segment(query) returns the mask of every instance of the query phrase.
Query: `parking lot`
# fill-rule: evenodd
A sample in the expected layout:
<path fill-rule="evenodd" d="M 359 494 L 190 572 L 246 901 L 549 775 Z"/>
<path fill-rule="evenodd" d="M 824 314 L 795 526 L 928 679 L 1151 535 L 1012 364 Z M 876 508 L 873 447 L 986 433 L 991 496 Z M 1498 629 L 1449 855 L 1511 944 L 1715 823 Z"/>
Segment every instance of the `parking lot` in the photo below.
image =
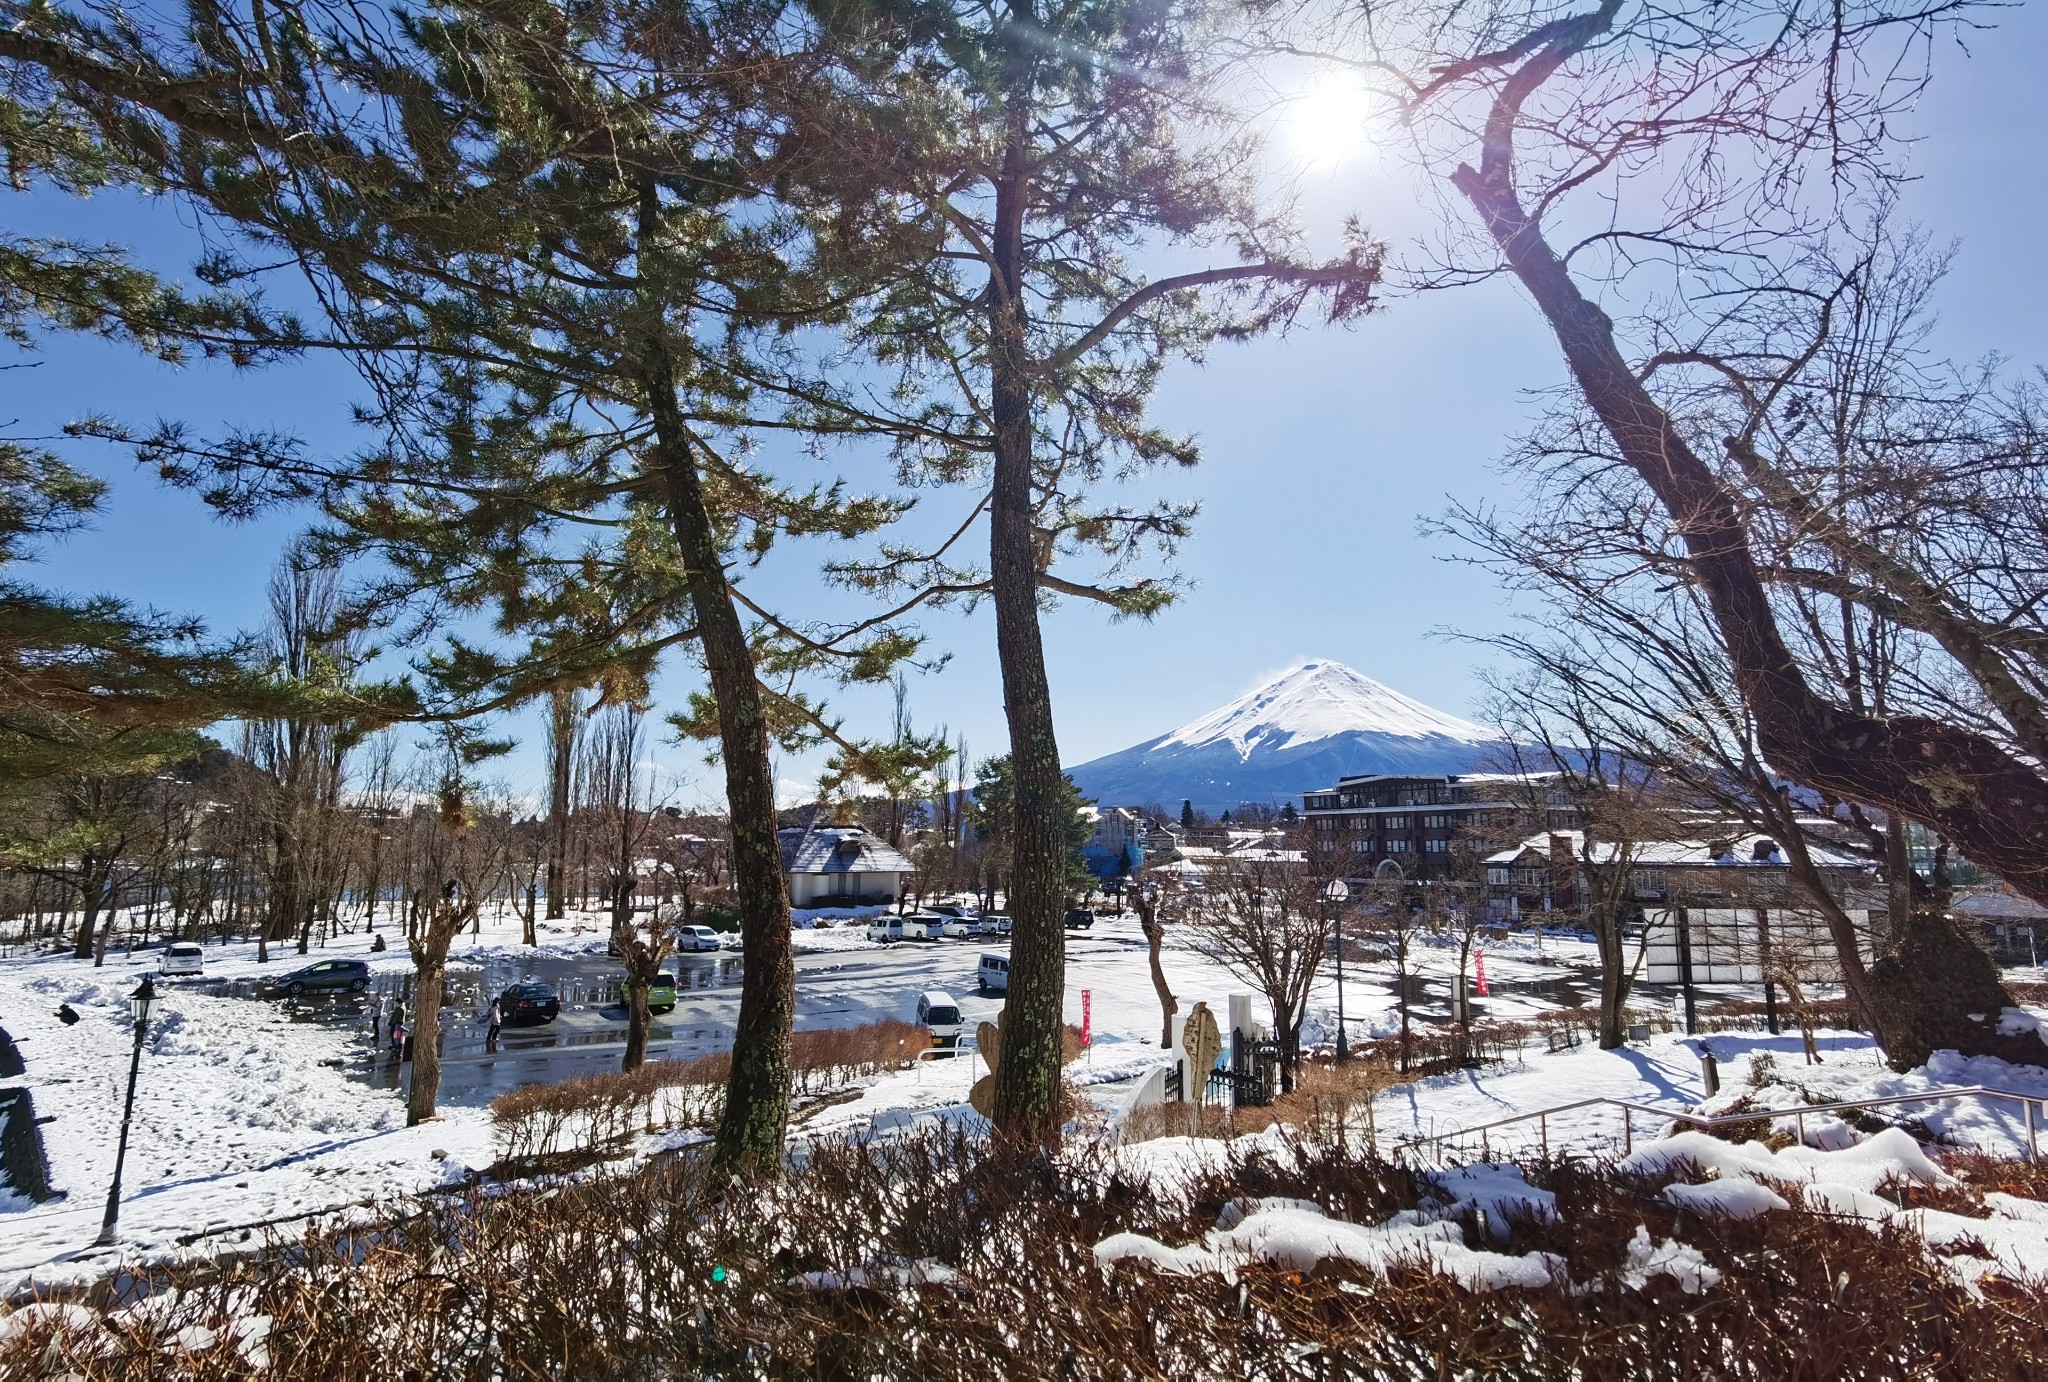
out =
<path fill-rule="evenodd" d="M 443 1102 L 480 1105 L 507 1088 L 615 1068 L 626 1037 L 625 1013 L 614 997 L 623 967 L 604 955 L 543 951 L 471 965 L 452 959 L 443 1014 Z M 996 1016 L 1003 999 L 976 993 L 976 966 L 982 952 L 1008 954 L 1008 938 L 969 938 L 895 943 L 797 955 L 797 1030 L 841 1028 L 888 1018 L 912 1020 L 918 993 L 938 988 L 956 997 L 968 1026 Z M 678 979 L 677 1009 L 651 1020 L 650 1055 L 681 1061 L 728 1048 L 737 1018 L 743 962 L 737 951 L 674 955 L 663 963 Z M 285 999 L 260 991 L 250 980 L 207 986 L 213 990 L 278 1004 L 294 1019 L 345 1029 L 360 1037 L 348 1074 L 378 1087 L 401 1088 L 411 1069 L 368 1045 L 373 1019 L 383 1031 L 394 1000 L 412 1006 L 410 978 L 379 973 L 367 993 Z M 491 996 L 528 977 L 553 985 L 563 1002 L 561 1016 L 542 1027 L 505 1027 L 496 1053 L 485 1051 L 481 1014 Z M 1069 952 L 1074 961 L 1095 960 L 1142 975 L 1145 948 L 1134 921 L 1105 919 L 1092 931 L 1069 932 Z"/>

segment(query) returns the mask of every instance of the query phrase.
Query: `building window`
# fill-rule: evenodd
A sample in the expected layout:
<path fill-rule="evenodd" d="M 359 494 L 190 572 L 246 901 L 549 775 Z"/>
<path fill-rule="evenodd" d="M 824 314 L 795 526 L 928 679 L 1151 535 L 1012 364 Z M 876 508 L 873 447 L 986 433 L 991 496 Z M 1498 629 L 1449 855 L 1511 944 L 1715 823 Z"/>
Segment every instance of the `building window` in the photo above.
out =
<path fill-rule="evenodd" d="M 1389 853 L 1406 853 L 1410 848 L 1410 841 L 1403 839 L 1395 838 L 1387 841 L 1386 848 Z"/>
<path fill-rule="evenodd" d="M 1317 842 L 1319 851 L 1326 853 L 1333 852 L 1335 848 L 1335 842 L 1327 840 L 1322 840 Z"/>
<path fill-rule="evenodd" d="M 1446 839 L 1429 839 L 1424 841 L 1424 851 L 1430 853 L 1445 853 L 1449 851 L 1450 841 Z"/>
<path fill-rule="evenodd" d="M 1464 840 L 1464 847 L 1467 852 L 1478 853 L 1486 849 L 1486 841 L 1477 837 L 1471 837 Z"/>
<path fill-rule="evenodd" d="M 1427 829 L 1449 829 L 1452 823 L 1452 818 L 1447 814 L 1425 814 L 1423 818 L 1423 826 Z"/>
<path fill-rule="evenodd" d="M 1404 830 L 1410 828 L 1411 818 L 1407 815 L 1394 815 L 1383 818 L 1382 824 L 1389 830 Z"/>
<path fill-rule="evenodd" d="M 1354 852 L 1363 854 L 1372 852 L 1372 842 L 1368 840 L 1353 840 L 1351 847 Z"/>

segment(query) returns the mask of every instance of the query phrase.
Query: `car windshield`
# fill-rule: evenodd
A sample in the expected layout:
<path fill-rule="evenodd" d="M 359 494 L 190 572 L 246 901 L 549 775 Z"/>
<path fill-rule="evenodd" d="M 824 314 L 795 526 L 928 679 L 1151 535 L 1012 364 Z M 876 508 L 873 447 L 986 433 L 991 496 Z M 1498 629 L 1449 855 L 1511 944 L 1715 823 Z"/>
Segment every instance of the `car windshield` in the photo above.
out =
<path fill-rule="evenodd" d="M 942 1005 L 932 1007 L 928 1013 L 928 1020 L 931 1025 L 952 1025 L 960 1023 L 960 1016 L 956 1007 Z"/>

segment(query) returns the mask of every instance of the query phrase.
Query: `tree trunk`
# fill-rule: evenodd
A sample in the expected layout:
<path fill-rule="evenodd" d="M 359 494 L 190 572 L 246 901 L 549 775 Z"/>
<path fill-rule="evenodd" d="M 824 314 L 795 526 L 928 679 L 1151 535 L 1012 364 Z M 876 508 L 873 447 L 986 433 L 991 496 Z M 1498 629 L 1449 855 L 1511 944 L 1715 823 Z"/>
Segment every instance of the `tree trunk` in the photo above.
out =
<path fill-rule="evenodd" d="M 79 890 L 83 915 L 74 946 L 74 958 L 82 960 L 93 956 L 100 907 L 98 882 L 94 875 L 94 861 L 88 855 L 81 863 Z"/>
<path fill-rule="evenodd" d="M 1884 835 L 1885 847 L 1884 873 L 1887 892 L 1887 929 L 1879 949 L 1887 949 L 1903 944 L 1912 929 L 1914 902 L 1913 876 L 1906 822 L 1894 812 L 1888 818 Z"/>
<path fill-rule="evenodd" d="M 994 1121 L 998 1135 L 1015 1143 L 1048 1143 L 1058 1138 L 1065 953 L 1062 915 L 1066 846 L 1062 778 L 1039 623 L 1039 567 L 1033 519 L 1033 410 L 1023 289 L 1024 229 L 1029 183 L 1024 154 L 1029 116 L 1023 100 L 1012 97 L 1004 166 L 997 188 L 989 305 L 994 456 L 991 509 L 991 577 L 1014 789 L 1007 903 L 1013 926 L 1011 968 L 995 1088 Z"/>
<path fill-rule="evenodd" d="M 621 1067 L 622 1072 L 630 1073 L 645 1063 L 650 1025 L 649 998 L 650 982 L 638 974 L 628 973 L 625 997 L 628 1016 L 628 1029 Z"/>
<path fill-rule="evenodd" d="M 1627 995 L 1627 964 L 1626 949 L 1618 927 L 1603 919 L 1595 928 L 1601 964 L 1601 993 L 1599 1017 L 1599 1048 L 1605 1050 L 1619 1049 L 1626 1044 L 1623 1017 Z"/>
<path fill-rule="evenodd" d="M 647 399 L 656 437 L 651 459 L 665 486 L 670 521 L 685 567 L 708 679 L 716 702 L 732 841 L 734 882 L 744 957 L 741 998 L 724 1111 L 716 1137 L 715 1158 L 723 1166 L 767 1172 L 779 1167 L 791 1093 L 790 1051 L 795 981 L 791 918 L 781 866 L 769 740 L 751 648 L 728 587 L 718 535 L 706 503 L 684 421 L 677 404 L 674 362 L 658 329 L 642 344 Z M 658 233 L 659 209 L 652 181 L 642 182 L 639 224 L 645 262 Z"/>
<path fill-rule="evenodd" d="M 550 787 L 545 886 L 548 920 L 563 919 L 566 910 L 567 857 L 571 804 L 571 776 L 576 710 L 576 692 L 567 688 L 556 688 L 551 692 L 549 753 Z"/>
<path fill-rule="evenodd" d="M 1162 1009 L 1162 1049 L 1170 1049 L 1173 1041 L 1173 1019 L 1179 1007 L 1164 973 L 1161 960 L 1163 929 L 1158 920 L 1155 903 L 1148 903 L 1140 892 L 1135 903 L 1147 945 L 1151 979 Z"/>
<path fill-rule="evenodd" d="M 1450 180 L 1469 200 L 1554 331 L 1582 396 L 1615 441 L 1620 455 L 1656 496 L 1682 536 L 1695 582 L 1705 594 L 1766 757 L 1776 771 L 1843 800 L 1864 801 L 1932 827 L 1969 857 L 2036 902 L 2048 903 L 2048 780 L 1993 742 L 1962 727 L 1909 715 L 1876 718 L 1831 704 L 1811 691 L 1786 643 L 1750 552 L 1737 504 L 1712 469 L 1697 455 L 1622 356 L 1608 315 L 1586 297 L 1521 204 L 1512 184 L 1512 146 L 1490 143 L 1480 171 L 1461 165 Z"/>
<path fill-rule="evenodd" d="M 407 1103 L 407 1125 L 413 1126 L 435 1117 L 441 1068 L 439 1046 L 439 1018 L 445 973 L 444 961 L 418 961 L 418 978 L 412 1022 L 408 1038 L 413 1044 L 413 1068 Z M 445 956 L 445 942 L 441 948 Z"/>
<path fill-rule="evenodd" d="M 435 1117 L 441 1069 L 439 1016 L 442 1004 L 448 949 L 465 921 L 461 908 L 445 900 L 430 911 L 420 937 L 409 945 L 417 971 L 410 1038 L 414 1050 L 412 1079 L 407 1101 L 407 1126 L 416 1125 Z"/>
<path fill-rule="evenodd" d="M 97 899 L 94 909 L 101 917 L 93 952 L 95 968 L 103 967 L 106 953 L 117 912 L 111 860 L 108 875 L 96 885 Z"/>

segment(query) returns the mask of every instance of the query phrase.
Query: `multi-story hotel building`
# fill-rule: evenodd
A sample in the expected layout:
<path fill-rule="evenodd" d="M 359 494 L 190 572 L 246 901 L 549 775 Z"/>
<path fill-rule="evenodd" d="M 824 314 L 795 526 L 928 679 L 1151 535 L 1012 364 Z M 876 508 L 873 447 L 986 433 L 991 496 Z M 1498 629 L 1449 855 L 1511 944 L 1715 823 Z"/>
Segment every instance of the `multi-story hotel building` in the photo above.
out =
<path fill-rule="evenodd" d="M 1325 853 L 1343 849 L 1357 857 L 1350 874 L 1369 877 L 1384 861 L 1392 860 L 1407 879 L 1479 877 L 1483 859 L 1534 828 L 1570 828 L 1579 818 L 1548 785 L 1548 775 L 1490 774 L 1436 775 L 1371 774 L 1341 778 L 1334 786 L 1304 794 L 1305 814 L 1314 848 Z"/>

